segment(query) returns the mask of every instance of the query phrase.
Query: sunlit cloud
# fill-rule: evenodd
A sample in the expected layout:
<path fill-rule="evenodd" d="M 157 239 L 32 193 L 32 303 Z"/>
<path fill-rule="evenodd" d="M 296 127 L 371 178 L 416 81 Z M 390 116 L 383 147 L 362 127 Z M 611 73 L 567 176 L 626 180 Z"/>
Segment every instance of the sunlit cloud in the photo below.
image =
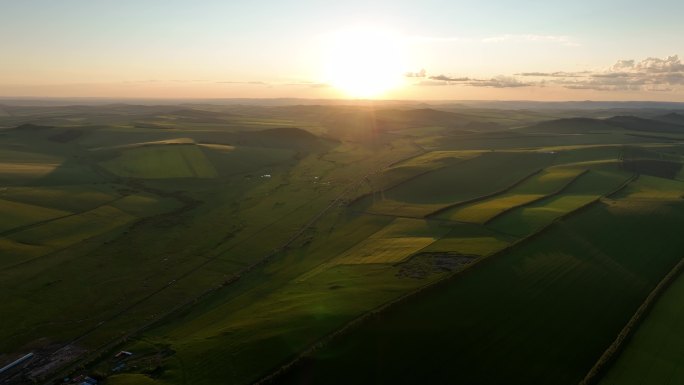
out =
<path fill-rule="evenodd" d="M 631 60 L 620 60 L 603 70 L 594 71 L 539 73 L 534 72 L 517 74 L 518 76 L 527 77 L 544 78 L 548 84 L 558 85 L 570 89 L 581 89 L 605 91 L 672 91 L 679 87 L 684 85 L 684 65 L 678 55 L 674 55 L 663 58 L 650 57 L 641 61 Z"/>
<path fill-rule="evenodd" d="M 409 73 L 406 77 L 417 77 L 421 80 L 413 84 L 419 86 L 460 86 L 498 88 L 544 87 L 553 86 L 576 90 L 617 91 L 645 91 L 668 92 L 684 88 L 684 65 L 678 55 L 674 55 L 663 58 L 650 57 L 640 61 L 632 60 L 619 60 L 614 64 L 603 69 L 570 72 L 566 71 L 544 72 L 523 72 L 510 75 L 501 75 L 486 79 L 467 76 L 458 76 L 441 74 L 431 75 L 422 70 L 418 73 Z"/>
<path fill-rule="evenodd" d="M 466 77 L 457 77 L 444 75 L 426 76 L 424 80 L 419 81 L 414 85 L 425 86 L 435 86 L 458 85 L 477 87 L 504 88 L 515 88 L 533 86 L 536 84 L 534 83 L 521 81 L 520 79 L 510 76 L 506 76 L 502 75 L 485 79 L 481 79 Z"/>
<path fill-rule="evenodd" d="M 527 87 L 535 85 L 534 83 L 525 82 L 511 76 L 505 76 L 501 75 L 490 79 L 482 80 L 474 80 L 468 83 L 468 85 L 478 87 L 505 88 L 512 88 Z"/>
<path fill-rule="evenodd" d="M 436 76 L 430 76 L 429 79 L 434 80 L 450 82 L 463 82 L 470 81 L 471 79 L 467 77 L 452 77 L 444 75 L 438 75 Z"/>

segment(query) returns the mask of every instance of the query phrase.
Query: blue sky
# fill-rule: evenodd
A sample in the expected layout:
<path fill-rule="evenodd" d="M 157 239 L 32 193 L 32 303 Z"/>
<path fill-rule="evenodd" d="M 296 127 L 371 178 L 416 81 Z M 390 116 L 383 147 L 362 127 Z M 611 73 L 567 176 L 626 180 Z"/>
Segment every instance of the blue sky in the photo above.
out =
<path fill-rule="evenodd" d="M 0 94 L 7 96 L 32 94 L 77 96 L 104 96 L 107 91 L 119 96 L 142 91 L 131 83 L 156 82 L 144 92 L 173 94 L 187 92 L 193 96 L 215 96 L 236 97 L 245 94 L 250 97 L 291 96 L 334 96 L 335 92 L 321 87 L 286 87 L 282 84 L 320 83 L 320 57 L 326 34 L 356 25 L 387 30 L 411 43 L 407 50 L 406 71 L 425 69 L 428 76 L 466 77 L 484 82 L 469 84 L 448 83 L 449 87 L 428 87 L 429 81 L 413 82 L 394 93 L 397 97 L 456 98 L 538 98 L 585 98 L 578 85 L 568 88 L 569 80 L 556 84 L 550 79 L 530 79 L 515 74 L 535 72 L 604 72 L 619 60 L 641 60 L 684 54 L 684 2 L 678 1 L 448 1 L 434 0 L 412 1 L 288 1 L 77 0 L 0 0 Z M 680 83 L 671 79 L 654 93 L 654 85 L 647 90 L 637 89 L 636 84 L 657 82 L 651 78 L 632 82 L 630 86 L 583 90 L 600 99 L 635 98 L 681 100 Z M 520 81 L 516 87 L 480 86 L 494 78 Z M 180 81 L 198 84 L 179 86 Z"/>

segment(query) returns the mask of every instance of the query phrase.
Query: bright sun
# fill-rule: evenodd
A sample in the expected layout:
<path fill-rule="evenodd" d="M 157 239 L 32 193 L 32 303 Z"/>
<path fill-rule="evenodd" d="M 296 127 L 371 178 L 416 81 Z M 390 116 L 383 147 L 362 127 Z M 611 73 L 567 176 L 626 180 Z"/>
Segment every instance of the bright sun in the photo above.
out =
<path fill-rule="evenodd" d="M 349 96 L 357 98 L 375 98 L 381 96 L 385 93 L 402 85 L 405 67 L 404 48 L 400 37 L 389 32 L 377 29 L 356 27 L 343 30 L 333 34 L 326 40 L 326 54 L 324 66 L 324 81 L 329 84 L 341 90 Z"/>

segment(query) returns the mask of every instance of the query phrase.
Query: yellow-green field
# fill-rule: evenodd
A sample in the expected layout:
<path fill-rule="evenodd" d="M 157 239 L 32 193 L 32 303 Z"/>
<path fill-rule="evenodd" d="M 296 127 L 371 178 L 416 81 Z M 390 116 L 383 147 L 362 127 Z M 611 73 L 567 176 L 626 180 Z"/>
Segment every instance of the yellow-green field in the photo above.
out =
<path fill-rule="evenodd" d="M 550 223 L 557 218 L 582 207 L 617 189 L 632 176 L 628 173 L 617 170 L 609 170 L 595 169 L 583 174 L 560 195 L 537 201 L 511 210 L 496 218 L 487 225 L 493 229 L 516 236 L 525 236 Z"/>
<path fill-rule="evenodd" d="M 36 226 L 11 235 L 10 239 L 29 244 L 43 245 L 55 248 L 61 248 L 106 232 L 132 222 L 136 218 L 114 207 L 108 206 L 102 206 L 90 211 L 60 219 Z"/>
<path fill-rule="evenodd" d="M 16 202 L 0 199 L 0 232 L 35 223 L 49 220 L 68 215 L 70 212 Z"/>
<path fill-rule="evenodd" d="M 95 208 L 106 203 L 113 201 L 119 196 L 114 187 L 106 185 L 66 185 L 64 186 L 24 186 L 10 187 L 6 188 L 0 192 L 0 198 L 11 200 L 28 204 L 48 207 L 71 212 L 80 212 Z"/>
<path fill-rule="evenodd" d="M 438 215 L 439 218 L 448 219 L 458 221 L 483 224 L 506 211 L 511 209 L 540 199 L 550 194 L 557 192 L 581 174 L 585 170 L 574 168 L 554 167 L 532 177 L 505 193 L 483 201 L 463 206 L 457 206 Z"/>

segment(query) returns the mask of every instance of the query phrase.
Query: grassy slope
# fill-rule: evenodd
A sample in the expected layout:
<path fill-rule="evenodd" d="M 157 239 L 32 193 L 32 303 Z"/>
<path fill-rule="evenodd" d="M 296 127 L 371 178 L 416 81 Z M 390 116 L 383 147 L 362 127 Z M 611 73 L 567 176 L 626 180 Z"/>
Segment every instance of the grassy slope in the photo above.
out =
<path fill-rule="evenodd" d="M 123 150 L 121 155 L 117 158 L 103 162 L 102 165 L 111 172 L 120 176 L 150 179 L 165 178 L 211 178 L 217 176 L 216 171 L 203 152 L 201 148 L 192 144 L 187 145 L 158 145 L 141 147 Z"/>

